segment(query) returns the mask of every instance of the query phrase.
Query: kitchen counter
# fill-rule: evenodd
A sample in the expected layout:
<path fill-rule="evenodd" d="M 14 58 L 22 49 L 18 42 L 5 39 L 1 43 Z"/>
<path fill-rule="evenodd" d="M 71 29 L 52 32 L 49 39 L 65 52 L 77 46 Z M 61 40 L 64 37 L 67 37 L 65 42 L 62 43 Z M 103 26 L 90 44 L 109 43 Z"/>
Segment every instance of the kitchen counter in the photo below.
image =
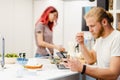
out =
<path fill-rule="evenodd" d="M 15 63 L 17 64 L 7 64 L 5 65 L 6 69 L 2 70 L 0 70 L 0 80 L 79 80 L 79 73 L 70 71 L 69 69 L 61 69 L 63 70 L 56 68 L 58 67 L 54 64 L 51 64 L 49 59 L 32 59 L 32 61 L 35 60 L 41 64 L 43 64 L 43 66 L 41 70 L 29 70 L 22 68 L 19 64 Z M 21 77 L 19 76 L 20 74 L 21 76 Z"/>

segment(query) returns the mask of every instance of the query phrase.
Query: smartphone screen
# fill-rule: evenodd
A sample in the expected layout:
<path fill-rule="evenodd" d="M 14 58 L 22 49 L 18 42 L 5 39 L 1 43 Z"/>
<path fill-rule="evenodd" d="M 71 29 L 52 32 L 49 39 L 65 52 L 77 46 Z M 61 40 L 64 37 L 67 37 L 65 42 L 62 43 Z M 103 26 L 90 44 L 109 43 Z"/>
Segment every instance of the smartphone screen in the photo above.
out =
<path fill-rule="evenodd" d="M 58 57 L 63 58 L 67 58 L 64 54 L 64 52 L 58 52 L 56 53 Z"/>
<path fill-rule="evenodd" d="M 60 69 L 68 69 L 70 68 L 66 68 L 63 64 L 57 64 L 57 68 Z"/>

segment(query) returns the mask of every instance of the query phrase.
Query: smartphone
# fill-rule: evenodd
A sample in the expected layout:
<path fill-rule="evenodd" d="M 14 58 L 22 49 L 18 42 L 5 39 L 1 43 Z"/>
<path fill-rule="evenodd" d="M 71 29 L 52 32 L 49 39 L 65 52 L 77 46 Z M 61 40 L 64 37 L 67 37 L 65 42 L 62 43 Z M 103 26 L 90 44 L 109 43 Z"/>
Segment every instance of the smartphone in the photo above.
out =
<path fill-rule="evenodd" d="M 70 68 L 66 68 L 63 64 L 56 64 L 58 69 L 68 69 Z"/>
<path fill-rule="evenodd" d="M 59 58 L 67 58 L 66 54 L 65 56 L 66 52 L 58 52 L 56 53 Z"/>

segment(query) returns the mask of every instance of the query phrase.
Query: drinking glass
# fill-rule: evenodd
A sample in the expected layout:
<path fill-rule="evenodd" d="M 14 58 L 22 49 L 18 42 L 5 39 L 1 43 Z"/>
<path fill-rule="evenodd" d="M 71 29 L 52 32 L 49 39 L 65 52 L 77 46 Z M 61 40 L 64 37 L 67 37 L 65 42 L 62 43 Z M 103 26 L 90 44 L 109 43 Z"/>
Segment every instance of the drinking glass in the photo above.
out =
<path fill-rule="evenodd" d="M 17 77 L 23 77 L 23 76 L 25 72 L 24 73 L 25 69 L 24 71 L 24 65 L 26 65 L 28 61 L 28 59 L 26 58 L 17 58 L 17 61 L 20 66 L 18 68 L 17 73 Z"/>

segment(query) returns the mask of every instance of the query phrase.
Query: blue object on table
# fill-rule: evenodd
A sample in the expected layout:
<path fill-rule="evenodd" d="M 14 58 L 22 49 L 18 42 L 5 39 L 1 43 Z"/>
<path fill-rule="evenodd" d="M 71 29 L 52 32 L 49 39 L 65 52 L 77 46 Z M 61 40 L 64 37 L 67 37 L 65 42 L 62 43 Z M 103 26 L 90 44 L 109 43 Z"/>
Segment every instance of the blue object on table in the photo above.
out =
<path fill-rule="evenodd" d="M 17 62 L 21 65 L 23 65 L 27 64 L 28 60 L 27 58 L 17 58 Z"/>

